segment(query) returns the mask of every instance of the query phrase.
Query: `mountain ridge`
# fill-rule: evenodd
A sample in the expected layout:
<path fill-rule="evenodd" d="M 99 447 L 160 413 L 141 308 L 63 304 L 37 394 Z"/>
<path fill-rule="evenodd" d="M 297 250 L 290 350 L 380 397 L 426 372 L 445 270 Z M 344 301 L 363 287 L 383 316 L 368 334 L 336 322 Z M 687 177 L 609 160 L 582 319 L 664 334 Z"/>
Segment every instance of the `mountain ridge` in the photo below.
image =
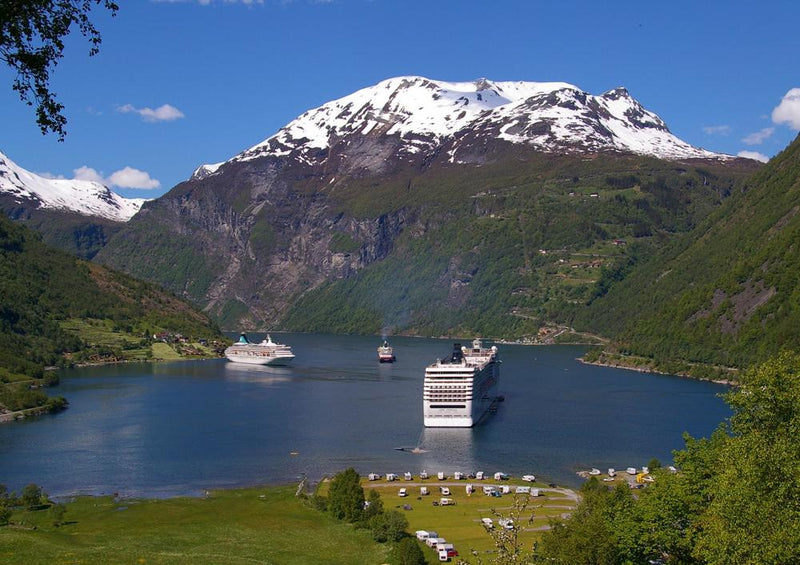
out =
<path fill-rule="evenodd" d="M 216 174 L 227 163 L 266 157 L 284 157 L 292 155 L 308 164 L 319 163 L 327 159 L 324 153 L 342 140 L 355 135 L 402 139 L 405 145 L 399 151 L 409 156 L 424 152 L 435 152 L 438 147 L 447 146 L 451 163 L 460 159 L 459 150 L 466 140 L 473 143 L 496 139 L 512 143 L 527 144 L 548 152 L 612 151 L 629 152 L 673 160 L 694 158 L 729 160 L 732 156 L 695 148 L 673 136 L 661 118 L 647 110 L 621 86 L 595 97 L 568 83 L 560 82 L 491 81 L 485 78 L 470 82 L 437 81 L 417 76 L 394 77 L 307 111 L 268 138 L 222 163 L 199 166 L 194 175 Z"/>
<path fill-rule="evenodd" d="M 86 216 L 92 216 L 118 222 L 125 222 L 135 214 L 148 199 L 135 199 L 125 198 L 115 193 L 99 182 L 75 179 L 49 179 L 25 169 L 0 152 L 0 195 L 6 195 L 20 206 L 74 212 Z"/>

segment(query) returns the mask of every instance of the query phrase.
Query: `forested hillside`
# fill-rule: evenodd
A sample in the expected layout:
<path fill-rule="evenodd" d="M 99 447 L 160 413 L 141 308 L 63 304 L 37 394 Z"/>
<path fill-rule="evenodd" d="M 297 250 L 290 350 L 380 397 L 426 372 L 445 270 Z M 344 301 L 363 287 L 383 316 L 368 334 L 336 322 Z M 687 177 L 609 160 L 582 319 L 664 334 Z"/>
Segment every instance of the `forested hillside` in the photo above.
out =
<path fill-rule="evenodd" d="M 800 172 L 800 141 L 799 137 L 788 148 L 743 182 L 725 203 L 689 233 L 672 241 L 663 251 L 635 266 L 622 281 L 611 285 L 608 293 L 592 301 L 588 309 L 576 316 L 580 327 L 606 332 L 617 339 L 619 351 L 650 357 L 663 365 L 680 360 L 742 367 L 768 358 L 784 348 L 800 348 Z"/>
<path fill-rule="evenodd" d="M 36 400 L 31 398 L 16 406 L 21 396 L 31 397 L 29 380 L 44 378 L 46 366 L 61 367 L 78 362 L 153 358 L 153 335 L 164 332 L 209 340 L 222 338 L 218 330 L 205 315 L 155 286 L 78 259 L 72 255 L 49 247 L 42 242 L 40 236 L 0 215 L 0 383 L 0 410 L 26 407 Z M 20 387 L 8 384 L 24 380 Z"/>
<path fill-rule="evenodd" d="M 488 335 L 515 339 L 534 336 L 547 324 L 568 322 L 597 293 L 605 272 L 615 272 L 639 256 L 647 256 L 676 235 L 692 229 L 729 195 L 749 164 L 673 163 L 635 156 L 556 157 L 526 155 L 522 159 L 460 170 L 432 169 L 414 179 L 412 188 L 395 183 L 367 186 L 356 181 L 335 196 L 336 205 L 345 213 L 366 217 L 391 217 L 400 209 L 403 229 L 387 246 L 386 256 L 345 277 L 332 278 L 315 289 L 302 294 L 292 306 L 282 324 L 290 329 L 311 331 L 372 332 L 388 331 L 435 335 Z M 344 255 L 358 252 L 360 243 L 341 234 L 336 251 Z"/>

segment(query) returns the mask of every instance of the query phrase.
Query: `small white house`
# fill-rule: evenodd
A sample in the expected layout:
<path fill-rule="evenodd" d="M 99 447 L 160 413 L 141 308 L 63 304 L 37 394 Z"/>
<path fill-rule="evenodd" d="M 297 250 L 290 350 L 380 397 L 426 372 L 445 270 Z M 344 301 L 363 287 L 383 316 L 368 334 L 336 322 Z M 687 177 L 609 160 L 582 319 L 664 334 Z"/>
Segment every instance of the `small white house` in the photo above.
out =
<path fill-rule="evenodd" d="M 420 488 L 420 495 L 427 495 L 429 494 L 428 487 L 423 486 L 421 487 Z"/>
<path fill-rule="evenodd" d="M 438 480 L 444 480 L 445 478 L 445 473 L 440 471 L 440 472 L 437 473 L 437 476 Z"/>
<path fill-rule="evenodd" d="M 462 480 L 463 478 L 463 473 L 459 471 L 455 471 L 457 472 L 454 472 L 454 479 L 457 480 Z"/>
<path fill-rule="evenodd" d="M 381 475 L 376 473 L 371 473 L 368 475 L 368 479 L 371 481 L 375 481 L 380 479 Z"/>
<path fill-rule="evenodd" d="M 483 471 L 479 471 L 477 472 L 476 473 L 476 479 L 479 480 L 484 480 L 485 476 Z"/>
<path fill-rule="evenodd" d="M 405 472 L 404 474 L 404 478 L 407 482 L 408 481 L 412 480 L 413 477 L 411 473 L 409 472 Z"/>
<path fill-rule="evenodd" d="M 398 476 L 396 474 L 392 473 L 387 473 L 386 476 L 386 480 L 391 482 L 397 480 Z"/>

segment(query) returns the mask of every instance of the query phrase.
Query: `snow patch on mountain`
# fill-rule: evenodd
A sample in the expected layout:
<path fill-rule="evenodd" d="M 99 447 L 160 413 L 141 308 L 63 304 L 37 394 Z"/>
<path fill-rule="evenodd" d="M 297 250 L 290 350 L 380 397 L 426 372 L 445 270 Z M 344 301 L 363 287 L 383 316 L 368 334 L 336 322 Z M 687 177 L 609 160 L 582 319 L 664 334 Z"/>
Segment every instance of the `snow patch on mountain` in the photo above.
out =
<path fill-rule="evenodd" d="M 459 150 L 478 140 L 500 139 L 517 144 L 527 144 L 548 152 L 611 151 L 628 152 L 672 160 L 689 158 L 728 159 L 733 157 L 694 147 L 674 136 L 658 116 L 642 107 L 623 87 L 595 96 L 565 82 L 491 81 L 483 78 L 473 82 L 448 82 L 409 76 L 389 79 L 306 112 L 285 126 L 274 135 L 231 159 L 245 161 L 267 156 L 282 157 L 289 156 L 307 162 L 319 161 L 321 152 L 349 136 L 393 136 L 403 142 L 399 152 L 410 154 L 432 150 L 446 142 L 452 142 L 448 154 L 457 162 Z M 195 173 L 206 174 L 205 169 L 216 171 L 217 164 L 200 167 Z"/>
<path fill-rule="evenodd" d="M 84 215 L 95 216 L 122 222 L 128 221 L 148 199 L 130 199 L 120 196 L 99 182 L 73 179 L 49 179 L 28 171 L 13 162 L 0 152 L 0 194 L 8 194 L 21 202 L 26 200 L 37 202 L 39 207 L 44 208 L 70 210 Z"/>
<path fill-rule="evenodd" d="M 214 174 L 218 171 L 219 167 L 225 163 L 220 161 L 220 163 L 210 164 L 205 164 L 200 166 L 195 170 L 191 176 L 191 179 L 197 180 L 205 178 L 210 176 Z"/>

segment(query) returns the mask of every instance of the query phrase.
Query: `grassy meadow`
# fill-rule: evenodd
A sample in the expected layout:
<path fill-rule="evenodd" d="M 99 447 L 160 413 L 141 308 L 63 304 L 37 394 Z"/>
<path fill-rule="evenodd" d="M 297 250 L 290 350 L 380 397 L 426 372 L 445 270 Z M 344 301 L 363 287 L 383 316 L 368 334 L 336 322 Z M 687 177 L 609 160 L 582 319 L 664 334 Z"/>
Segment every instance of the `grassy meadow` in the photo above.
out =
<path fill-rule="evenodd" d="M 49 509 L 33 511 L 16 510 L 12 516 L 11 525 L 0 527 L 0 562 L 5 565 L 68 564 L 220 564 L 288 564 L 329 563 L 357 565 L 383 563 L 389 547 L 372 542 L 369 530 L 357 530 L 322 513 L 295 496 L 296 485 L 212 492 L 205 498 L 178 498 L 158 500 L 116 500 L 110 497 L 80 497 L 68 503 L 63 525 L 56 527 Z"/>
<path fill-rule="evenodd" d="M 297 486 L 282 486 L 213 491 L 201 498 L 143 499 L 116 499 L 112 497 L 79 497 L 67 502 L 62 525 L 54 526 L 54 513 L 47 507 L 37 510 L 14 509 L 9 525 L 0 527 L 0 563 L 6 565 L 128 563 L 139 565 L 154 564 L 213 564 L 224 563 L 297 564 L 318 563 L 352 565 L 386 563 L 391 545 L 374 543 L 369 529 L 359 529 L 319 511 L 307 499 L 295 497 Z M 422 529 L 436 531 L 469 559 L 472 549 L 486 556 L 494 549 L 492 539 L 481 524 L 481 518 L 491 518 L 497 523 L 497 513 L 507 516 L 514 503 L 514 494 L 497 498 L 485 496 L 480 488 L 484 484 L 499 484 L 495 481 L 470 481 L 478 489 L 470 497 L 465 492 L 466 481 L 427 481 L 363 482 L 366 495 L 373 488 L 380 493 L 386 509 L 397 509 L 408 518 L 410 533 Z M 530 548 L 550 519 L 569 512 L 575 507 L 575 494 L 569 490 L 553 489 L 534 483 L 544 496 L 530 498 L 525 516 L 535 515 L 532 522 L 519 524 L 518 535 L 524 547 Z M 454 506 L 433 506 L 441 497 L 439 486 L 449 486 Z M 424 548 L 425 555 L 430 563 L 438 561 L 433 549 Z M 425 484 L 432 494 L 419 497 L 419 486 Z M 510 485 L 513 493 L 515 484 L 531 485 L 513 480 L 502 482 Z M 407 488 L 409 496 L 401 498 L 398 494 L 401 487 Z M 318 492 L 325 496 L 327 483 L 322 483 Z"/>

